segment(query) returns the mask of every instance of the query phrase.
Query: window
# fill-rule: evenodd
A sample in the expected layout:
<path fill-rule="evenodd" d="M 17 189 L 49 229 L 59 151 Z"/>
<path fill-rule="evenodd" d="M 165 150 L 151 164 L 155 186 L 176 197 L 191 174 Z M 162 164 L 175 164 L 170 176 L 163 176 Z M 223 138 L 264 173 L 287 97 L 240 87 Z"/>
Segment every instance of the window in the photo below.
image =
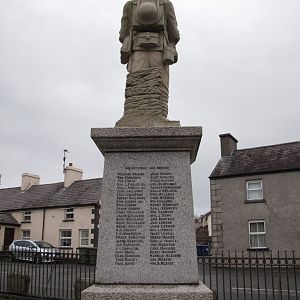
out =
<path fill-rule="evenodd" d="M 23 230 L 21 231 L 22 235 L 22 239 L 24 240 L 26 240 L 30 239 L 30 230 Z"/>
<path fill-rule="evenodd" d="M 60 230 L 60 246 L 63 247 L 71 247 L 72 237 L 72 230 Z"/>
<path fill-rule="evenodd" d="M 26 244 L 22 241 L 17 241 L 13 244 L 17 247 L 24 247 L 25 245 Z"/>
<path fill-rule="evenodd" d="M 65 209 L 65 220 L 74 220 L 74 209 L 72 208 L 69 208 Z"/>
<path fill-rule="evenodd" d="M 37 248 L 32 242 L 28 241 L 24 241 L 24 248 L 28 248 L 26 250 L 29 248 L 32 249 L 36 249 Z"/>
<path fill-rule="evenodd" d="M 47 242 L 43 241 L 35 241 L 35 244 L 40 248 L 54 248 L 54 246 Z"/>
<path fill-rule="evenodd" d="M 84 247 L 89 246 L 89 230 L 79 230 L 80 236 L 80 247 Z"/>
<path fill-rule="evenodd" d="M 24 211 L 23 214 L 23 222 L 31 222 L 31 211 Z"/>
<path fill-rule="evenodd" d="M 257 220 L 259 221 L 249 221 L 249 240 L 250 248 L 255 249 L 266 248 L 266 243 L 265 239 L 266 235 L 265 226 L 265 221 L 261 220 Z"/>
<path fill-rule="evenodd" d="M 263 193 L 262 180 L 251 180 L 253 181 L 248 181 L 246 182 L 247 194 L 247 200 L 251 201 L 254 200 L 263 200 Z"/>

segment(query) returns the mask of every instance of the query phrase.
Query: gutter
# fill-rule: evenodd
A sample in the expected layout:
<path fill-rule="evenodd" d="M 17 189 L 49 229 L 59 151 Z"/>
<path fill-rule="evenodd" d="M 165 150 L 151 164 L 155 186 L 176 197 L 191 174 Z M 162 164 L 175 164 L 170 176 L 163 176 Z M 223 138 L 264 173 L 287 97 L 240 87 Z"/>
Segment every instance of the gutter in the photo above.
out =
<path fill-rule="evenodd" d="M 300 168 L 295 168 L 293 169 L 287 169 L 275 170 L 263 171 L 249 172 L 233 174 L 225 175 L 212 175 L 208 177 L 211 180 L 223 179 L 228 178 L 252 176 L 258 175 L 271 174 L 285 173 L 294 172 L 300 171 Z"/>

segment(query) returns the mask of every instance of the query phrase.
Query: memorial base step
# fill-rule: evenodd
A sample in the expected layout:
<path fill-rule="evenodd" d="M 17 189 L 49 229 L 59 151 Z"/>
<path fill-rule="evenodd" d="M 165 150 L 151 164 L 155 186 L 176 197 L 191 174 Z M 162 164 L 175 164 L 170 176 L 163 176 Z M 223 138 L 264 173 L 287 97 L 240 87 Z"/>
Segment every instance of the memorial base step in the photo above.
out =
<path fill-rule="evenodd" d="M 200 282 L 199 285 L 95 285 L 90 287 L 83 292 L 81 298 L 83 300 L 212 300 L 213 296 L 212 291 L 207 288 L 204 284 Z"/>

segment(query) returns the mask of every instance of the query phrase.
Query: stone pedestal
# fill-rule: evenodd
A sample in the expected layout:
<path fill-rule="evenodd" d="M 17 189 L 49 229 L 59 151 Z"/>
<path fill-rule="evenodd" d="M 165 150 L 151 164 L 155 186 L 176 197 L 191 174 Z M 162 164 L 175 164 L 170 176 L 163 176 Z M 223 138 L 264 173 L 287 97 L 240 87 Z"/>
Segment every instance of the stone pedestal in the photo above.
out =
<path fill-rule="evenodd" d="M 197 263 L 190 165 L 196 158 L 202 135 L 202 127 L 188 127 L 166 128 L 122 128 L 92 129 L 92 138 L 105 157 L 99 237 L 96 278 L 96 285 L 83 292 L 81 299 L 212 299 L 212 294 L 203 284 L 199 284 L 198 268 Z"/>
<path fill-rule="evenodd" d="M 116 299 L 125 300 L 193 300 L 203 300 L 212 299 L 212 292 L 201 282 L 197 285 L 116 285 L 118 286 L 110 285 L 95 285 L 91 287 L 84 291 L 82 295 L 82 299 L 87 300 L 109 299 L 118 300 Z"/>

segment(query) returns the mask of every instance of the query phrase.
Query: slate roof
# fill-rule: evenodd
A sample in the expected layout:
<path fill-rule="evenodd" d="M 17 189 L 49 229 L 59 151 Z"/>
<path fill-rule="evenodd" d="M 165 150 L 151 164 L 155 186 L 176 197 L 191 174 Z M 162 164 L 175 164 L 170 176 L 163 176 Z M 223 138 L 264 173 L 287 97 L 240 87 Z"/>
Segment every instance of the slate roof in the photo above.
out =
<path fill-rule="evenodd" d="M 19 222 L 13 217 L 9 214 L 5 213 L 0 213 L 0 224 L 5 225 L 9 225 L 20 226 Z"/>
<path fill-rule="evenodd" d="M 210 179 L 242 176 L 256 174 L 273 173 L 300 170 L 300 141 L 296 142 L 282 144 L 269 146 L 238 150 L 233 151 L 231 155 L 221 157 L 215 168 L 210 176 Z"/>
<path fill-rule="evenodd" d="M 0 211 L 8 211 L 41 208 L 77 206 L 81 206 L 94 204 L 100 201 L 102 184 L 102 179 L 99 178 L 95 179 L 75 181 L 70 187 L 64 188 L 64 182 L 32 186 L 30 189 L 22 193 L 20 187 L 14 188 L 0 189 Z"/>

